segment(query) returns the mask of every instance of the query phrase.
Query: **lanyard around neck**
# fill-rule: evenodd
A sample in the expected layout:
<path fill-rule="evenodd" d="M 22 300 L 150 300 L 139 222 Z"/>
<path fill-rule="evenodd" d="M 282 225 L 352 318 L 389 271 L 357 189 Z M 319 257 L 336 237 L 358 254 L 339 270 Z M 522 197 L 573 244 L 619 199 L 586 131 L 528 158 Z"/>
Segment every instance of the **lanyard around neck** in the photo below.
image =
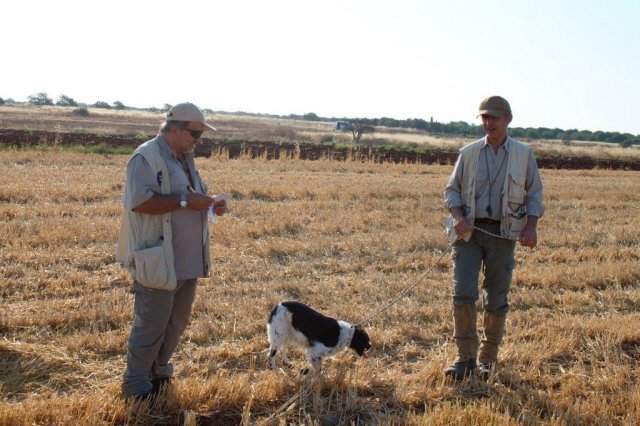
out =
<path fill-rule="evenodd" d="M 504 163 L 508 153 L 505 152 L 500 163 L 500 165 L 497 171 L 491 180 L 491 172 L 489 168 L 488 159 L 489 154 L 486 149 L 484 153 L 485 157 L 485 163 L 487 171 L 489 175 L 489 187 L 488 191 L 489 199 L 486 209 L 487 214 L 491 217 L 493 213 L 491 206 L 492 198 L 492 187 L 496 180 L 499 175 Z"/>

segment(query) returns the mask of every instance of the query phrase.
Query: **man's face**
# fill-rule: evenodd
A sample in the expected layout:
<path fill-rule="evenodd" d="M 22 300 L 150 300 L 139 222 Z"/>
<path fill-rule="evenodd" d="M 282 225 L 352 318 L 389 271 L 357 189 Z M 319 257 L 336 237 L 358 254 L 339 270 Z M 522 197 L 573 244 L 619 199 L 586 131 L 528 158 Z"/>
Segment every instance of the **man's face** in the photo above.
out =
<path fill-rule="evenodd" d="M 174 149 L 177 154 L 193 153 L 195 146 L 199 141 L 201 136 L 205 128 L 200 122 L 191 122 L 184 128 L 173 128 L 176 132 L 176 143 Z"/>
<path fill-rule="evenodd" d="M 500 116 L 500 117 L 487 114 L 481 115 L 483 127 L 490 140 L 494 142 L 502 142 L 507 136 L 507 128 L 512 119 L 511 115 Z"/>

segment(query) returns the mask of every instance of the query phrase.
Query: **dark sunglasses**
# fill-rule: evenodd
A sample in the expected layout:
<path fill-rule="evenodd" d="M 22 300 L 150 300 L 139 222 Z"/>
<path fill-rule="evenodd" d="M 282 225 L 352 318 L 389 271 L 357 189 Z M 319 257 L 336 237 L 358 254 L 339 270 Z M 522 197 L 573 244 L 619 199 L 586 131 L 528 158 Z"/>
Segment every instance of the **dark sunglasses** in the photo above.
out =
<path fill-rule="evenodd" d="M 190 133 L 191 136 L 195 139 L 199 139 L 203 133 L 203 131 L 201 130 L 195 130 L 187 128 L 184 128 L 182 129 Z"/>

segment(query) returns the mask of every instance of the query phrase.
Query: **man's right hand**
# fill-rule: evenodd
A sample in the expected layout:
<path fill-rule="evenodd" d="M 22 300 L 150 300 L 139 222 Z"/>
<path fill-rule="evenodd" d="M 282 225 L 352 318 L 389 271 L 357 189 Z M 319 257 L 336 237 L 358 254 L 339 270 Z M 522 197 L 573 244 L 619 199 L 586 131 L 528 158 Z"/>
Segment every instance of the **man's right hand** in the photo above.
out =
<path fill-rule="evenodd" d="M 469 223 L 465 217 L 460 218 L 460 219 L 454 217 L 454 228 L 457 234 L 457 235 L 461 236 L 466 234 L 469 232 L 473 231 L 473 228 Z"/>
<path fill-rule="evenodd" d="M 453 227 L 455 231 L 459 238 L 468 233 L 473 231 L 473 227 L 471 225 L 467 220 L 461 208 L 456 207 L 451 209 L 451 214 L 453 218 Z"/>

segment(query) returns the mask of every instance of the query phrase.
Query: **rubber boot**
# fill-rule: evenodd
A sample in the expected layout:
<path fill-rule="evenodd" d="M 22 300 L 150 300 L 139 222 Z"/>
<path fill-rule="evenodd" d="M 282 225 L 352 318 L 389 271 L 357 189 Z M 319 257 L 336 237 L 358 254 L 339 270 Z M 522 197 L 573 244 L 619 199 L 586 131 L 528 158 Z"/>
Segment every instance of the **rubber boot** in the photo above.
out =
<path fill-rule="evenodd" d="M 476 369 L 476 358 L 478 349 L 477 318 L 477 313 L 475 303 L 454 305 L 454 337 L 458 352 L 457 360 L 445 371 L 445 375 L 456 380 L 462 380 L 466 377 L 474 373 Z"/>
<path fill-rule="evenodd" d="M 506 315 L 493 312 L 485 311 L 483 316 L 484 324 L 484 335 L 481 343 L 479 352 L 480 374 L 486 381 L 495 372 L 499 347 L 504 336 Z"/>

